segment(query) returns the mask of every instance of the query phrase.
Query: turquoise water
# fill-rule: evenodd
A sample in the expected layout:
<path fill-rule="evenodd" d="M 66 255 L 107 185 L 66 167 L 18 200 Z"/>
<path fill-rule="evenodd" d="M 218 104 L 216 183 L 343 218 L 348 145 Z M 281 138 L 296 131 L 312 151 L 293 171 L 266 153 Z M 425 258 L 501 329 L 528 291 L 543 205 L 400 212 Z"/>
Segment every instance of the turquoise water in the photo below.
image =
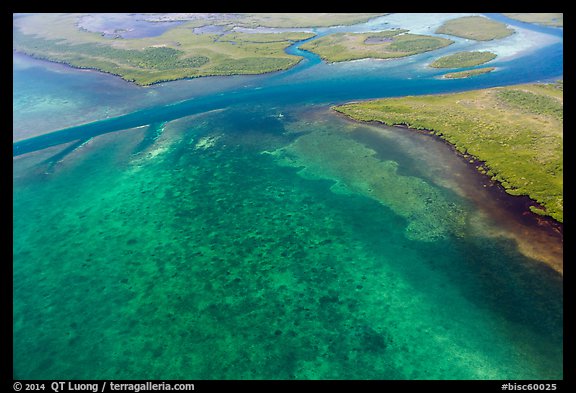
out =
<path fill-rule="evenodd" d="M 317 63 L 287 73 L 222 81 L 205 94 L 193 80 L 146 89 L 117 87 L 107 94 L 83 90 L 78 94 L 97 110 L 116 100 L 158 92 L 158 98 L 124 104 L 117 116 L 59 133 L 52 147 L 41 138 L 29 143 L 31 153 L 14 157 L 13 210 L 14 378 L 29 379 L 562 379 L 563 276 L 522 252 L 502 221 L 504 216 L 485 212 L 493 195 L 476 182 L 479 178 L 445 144 L 406 131 L 353 123 L 330 111 L 328 105 L 358 94 L 359 98 L 378 93 L 367 86 L 377 78 L 390 94 L 406 89 L 450 90 L 429 76 L 415 82 L 387 63 L 392 74 L 357 77 L 355 68 L 336 71 L 348 77 L 336 82 L 324 74 L 304 85 L 293 82 L 325 65 Z M 92 83 L 99 74 L 68 72 L 61 74 L 60 95 L 65 98 L 68 86 Z M 49 84 L 50 71 L 39 66 L 25 69 Z M 498 79 L 451 85 L 456 91 L 473 85 L 500 83 Z M 15 91 L 15 100 L 33 96 L 29 90 Z M 85 122 L 62 119 L 60 129 Z M 542 73 L 552 78 L 562 70 L 556 67 Z M 187 88 L 194 100 L 184 102 Z"/>

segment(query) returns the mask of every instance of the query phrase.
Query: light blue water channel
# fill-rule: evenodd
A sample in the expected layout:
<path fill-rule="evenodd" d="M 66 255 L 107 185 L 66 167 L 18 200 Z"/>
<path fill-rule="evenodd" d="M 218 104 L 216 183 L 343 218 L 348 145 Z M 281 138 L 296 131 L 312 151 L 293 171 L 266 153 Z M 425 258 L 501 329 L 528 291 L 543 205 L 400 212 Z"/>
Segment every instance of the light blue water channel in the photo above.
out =
<path fill-rule="evenodd" d="M 563 54 L 562 29 L 539 27 L 531 28 L 543 42 L 542 46 L 535 45 L 514 56 L 507 56 L 501 60 L 497 59 L 489 64 L 497 67 L 497 71 L 472 78 L 444 80 L 438 77 L 447 71 L 425 67 L 435 58 L 458 51 L 474 49 L 479 43 L 452 37 L 457 43 L 443 49 L 398 60 L 365 60 L 332 64 L 323 63 L 315 54 L 299 49 L 302 41 L 288 48 L 286 52 L 304 57 L 299 65 L 290 70 L 262 76 L 231 78 L 222 83 L 223 78 L 204 78 L 195 85 L 197 81 L 170 82 L 150 89 L 136 89 L 130 85 L 126 92 L 118 93 L 118 88 L 97 93 L 99 89 L 88 86 L 93 92 L 96 106 L 116 101 L 140 101 L 145 108 L 123 115 L 67 129 L 14 144 L 14 155 L 20 154 L 77 139 L 153 123 L 172 120 L 196 113 L 254 100 L 278 104 L 313 103 L 340 103 L 345 101 L 383 97 L 444 93 L 506 85 L 558 79 L 563 76 Z M 66 82 L 67 76 L 58 75 L 58 79 L 52 82 L 46 77 L 44 69 L 14 69 L 15 102 L 20 92 L 33 91 L 38 88 L 36 79 L 41 89 L 47 90 L 46 83 L 54 83 L 56 91 L 70 89 L 71 93 L 77 94 L 78 82 L 74 75 Z M 364 31 L 360 26 L 350 27 L 326 28 L 318 31 L 320 36 L 333 31 Z M 154 102 L 154 93 L 178 100 L 165 105 L 158 99 L 153 107 L 146 107 L 148 102 Z M 202 92 L 205 79 L 214 79 L 209 95 Z M 380 29 L 389 27 L 386 22 L 376 23 L 372 22 L 369 29 Z M 87 79 L 92 85 L 100 79 L 110 79 L 99 75 L 91 75 Z M 113 80 L 113 84 L 125 85 L 122 81 Z M 187 94 L 194 98 L 186 99 Z"/>

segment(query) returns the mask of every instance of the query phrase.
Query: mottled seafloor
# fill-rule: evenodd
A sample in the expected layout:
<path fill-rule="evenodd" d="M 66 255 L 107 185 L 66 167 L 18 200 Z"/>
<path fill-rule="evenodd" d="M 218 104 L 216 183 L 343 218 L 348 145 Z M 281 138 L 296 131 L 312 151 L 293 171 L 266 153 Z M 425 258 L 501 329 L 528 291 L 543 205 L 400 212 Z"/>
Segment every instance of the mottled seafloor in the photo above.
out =
<path fill-rule="evenodd" d="M 99 136 L 61 158 L 50 159 L 61 147 L 15 159 L 14 177 L 14 349 L 15 376 L 19 378 L 112 379 L 550 379 L 562 378 L 562 278 L 545 265 L 519 253 L 514 240 L 501 236 L 483 236 L 478 227 L 493 225 L 451 187 L 437 185 L 416 163 L 423 157 L 410 155 L 423 141 L 386 137 L 374 127 L 354 125 L 324 110 L 319 121 L 306 121 L 315 113 L 282 113 L 246 107 L 198 115 L 165 124 L 154 143 L 142 144 L 149 129 L 142 128 Z M 380 140 L 378 153 L 356 137 L 364 133 Z M 458 168 L 454 156 L 431 167 L 440 170 L 443 164 Z"/>

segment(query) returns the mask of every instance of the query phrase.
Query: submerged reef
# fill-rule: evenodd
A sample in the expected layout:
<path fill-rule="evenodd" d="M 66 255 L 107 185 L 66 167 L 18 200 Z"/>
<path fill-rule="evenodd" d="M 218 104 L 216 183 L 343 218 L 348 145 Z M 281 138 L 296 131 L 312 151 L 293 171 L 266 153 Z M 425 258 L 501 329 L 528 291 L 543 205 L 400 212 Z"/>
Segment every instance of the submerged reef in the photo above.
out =
<path fill-rule="evenodd" d="M 284 166 L 302 167 L 299 174 L 307 178 L 327 178 L 335 181 L 332 191 L 339 193 L 353 192 L 376 200 L 407 220 L 408 222 L 405 232 L 406 237 L 412 240 L 435 241 L 450 235 L 459 235 L 465 224 L 465 212 L 445 197 L 440 189 L 417 177 L 403 175 L 398 172 L 398 163 L 392 160 L 381 160 L 375 156 L 375 151 L 343 134 L 326 130 L 319 130 L 301 136 L 291 144 L 272 152 Z"/>

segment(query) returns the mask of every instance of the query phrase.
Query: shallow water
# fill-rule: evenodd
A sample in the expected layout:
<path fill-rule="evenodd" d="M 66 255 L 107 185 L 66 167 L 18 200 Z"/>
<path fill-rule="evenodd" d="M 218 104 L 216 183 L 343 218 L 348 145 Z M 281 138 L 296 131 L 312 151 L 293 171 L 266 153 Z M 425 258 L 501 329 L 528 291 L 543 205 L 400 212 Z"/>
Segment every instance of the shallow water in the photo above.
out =
<path fill-rule="evenodd" d="M 374 198 L 355 191 L 347 168 L 312 167 L 319 158 L 302 151 L 296 166 L 287 166 L 271 153 L 294 145 L 300 138 L 328 134 L 358 148 L 348 154 L 362 162 L 366 148 L 346 134 L 356 127 L 323 111 L 321 123 L 302 124 L 307 115 L 286 113 L 281 121 L 269 108 L 252 110 L 242 107 L 168 123 L 154 145 L 139 151 L 145 128 L 99 136 L 54 165 L 47 150 L 41 158 L 45 162 L 26 168 L 36 155 L 17 157 L 14 176 L 14 292 L 15 372 L 20 378 L 329 379 L 553 379 L 562 377 L 562 279 L 551 269 L 518 253 L 514 242 L 503 237 L 481 236 L 466 225 L 475 210 L 464 198 L 411 170 L 410 146 L 390 146 L 391 155 L 381 151 L 373 163 L 395 162 L 398 167 L 397 177 L 428 191 L 422 197 L 446 201 L 460 216 L 457 231 L 441 226 L 437 236 L 409 235 L 412 222 L 422 223 L 419 199 L 406 206 L 395 192 L 386 198 Z M 347 184 L 349 193 L 334 188 L 336 180 Z M 310 168 L 316 172 L 313 179 L 302 171 Z M 442 205 L 423 199 L 433 210 Z M 313 159 L 306 169 L 300 165 Z"/>
<path fill-rule="evenodd" d="M 93 13 L 85 16 L 79 19 L 78 26 L 83 29 L 89 31 L 99 33 L 103 36 L 114 38 L 139 38 L 159 36 L 168 30 L 183 23 L 182 21 L 153 21 L 147 20 L 146 14 L 137 14 L 107 13 L 101 14 Z"/>
<path fill-rule="evenodd" d="M 206 97 L 239 87 L 249 87 L 259 77 L 243 76 L 201 78 L 161 84 L 143 88 L 127 82 L 117 77 L 90 70 L 79 70 L 64 65 L 30 58 L 16 52 L 13 63 L 13 141 L 21 140 L 55 131 L 60 129 L 124 115 L 140 109 L 173 104 L 180 101 Z"/>
<path fill-rule="evenodd" d="M 82 96 L 97 110 L 123 97 L 141 97 L 156 91 L 159 97 L 143 102 L 126 102 L 116 110 L 129 114 L 128 119 L 94 123 L 78 130 L 68 142 L 14 157 L 13 210 L 14 376 L 20 379 L 562 379 L 562 276 L 519 248 L 517 218 L 500 214 L 492 194 L 473 171 L 446 145 L 427 136 L 390 128 L 354 123 L 329 110 L 327 103 L 382 94 L 400 94 L 403 81 L 408 91 L 447 91 L 451 88 L 428 75 L 417 81 L 404 78 L 418 69 L 410 60 L 399 60 L 406 73 L 388 63 L 373 63 L 377 72 L 360 76 L 355 64 L 335 65 L 333 75 L 319 72 L 333 66 L 315 63 L 313 57 L 296 72 L 223 80 L 219 86 L 193 80 L 123 91 L 120 85 L 110 89 L 113 98 L 86 90 Z M 71 71 L 62 77 L 81 84 L 102 76 Z M 533 72 L 553 77 L 559 71 L 558 60 Z M 487 76 L 485 81 L 450 85 L 456 89 L 502 82 Z M 528 223 L 533 237 L 543 238 L 536 225 Z M 52 83 L 42 68 L 36 79 Z M 22 100 L 32 93 L 19 89 L 15 97 Z M 198 103 L 179 102 L 189 93 Z M 294 84 L 306 75 L 310 84 Z M 525 68 L 517 58 L 510 67 Z M 95 129 L 94 138 L 81 133 Z M 548 244 L 562 245 L 558 236 Z M 530 55 L 521 57 L 530 65 Z"/>

